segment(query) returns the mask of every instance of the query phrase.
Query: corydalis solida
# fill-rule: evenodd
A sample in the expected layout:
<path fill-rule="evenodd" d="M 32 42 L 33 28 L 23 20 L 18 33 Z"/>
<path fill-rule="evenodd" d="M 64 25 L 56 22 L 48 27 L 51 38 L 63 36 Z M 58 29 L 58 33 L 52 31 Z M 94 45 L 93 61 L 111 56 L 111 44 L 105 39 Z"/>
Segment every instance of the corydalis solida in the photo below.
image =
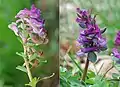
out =
<path fill-rule="evenodd" d="M 26 43 L 28 42 L 32 42 L 36 44 L 46 44 L 48 41 L 46 32 L 45 27 L 45 21 L 41 16 L 41 11 L 34 6 L 36 5 L 32 5 L 30 10 L 26 8 L 22 10 L 21 9 L 15 17 L 16 18 L 16 22 L 12 22 L 8 27 L 13 31 L 14 31 L 15 35 L 19 36 L 22 40 L 22 41 Z"/>
<path fill-rule="evenodd" d="M 80 33 L 79 36 L 77 40 L 80 44 L 82 47 L 77 53 L 78 56 L 81 56 L 85 54 L 85 53 L 94 52 L 98 52 L 103 51 L 107 49 L 107 45 L 106 38 L 102 37 L 102 35 L 106 30 L 106 28 L 102 30 L 101 31 L 99 27 L 96 23 L 96 15 L 92 16 L 91 17 L 91 12 L 88 10 L 82 10 L 79 8 L 77 8 L 77 17 L 76 21 L 82 29 L 81 31 L 80 29 Z"/>
<path fill-rule="evenodd" d="M 118 32 L 115 39 L 115 46 L 112 50 L 113 56 L 114 56 L 119 59 L 120 59 L 120 53 L 119 49 L 120 45 L 120 31 L 118 31 Z"/>
<path fill-rule="evenodd" d="M 39 78 L 33 78 L 31 70 L 32 69 L 37 66 L 38 66 L 40 61 L 40 57 L 41 57 L 43 53 L 39 47 L 40 47 L 40 44 L 46 44 L 48 43 L 47 32 L 45 29 L 45 21 L 41 16 L 41 11 L 34 6 L 36 5 L 32 5 L 30 10 L 26 8 L 22 10 L 19 11 L 15 17 L 16 19 L 16 21 L 11 23 L 7 26 L 15 33 L 15 35 L 21 38 L 22 43 L 24 50 L 24 52 L 19 52 L 21 53 L 16 52 L 16 54 L 23 57 L 24 61 L 24 62 L 23 66 L 19 66 L 15 68 L 18 69 L 22 71 L 27 73 L 29 78 L 30 82 L 31 83 L 27 84 L 33 87 L 37 87 L 35 86 L 36 84 L 39 80 Z"/>

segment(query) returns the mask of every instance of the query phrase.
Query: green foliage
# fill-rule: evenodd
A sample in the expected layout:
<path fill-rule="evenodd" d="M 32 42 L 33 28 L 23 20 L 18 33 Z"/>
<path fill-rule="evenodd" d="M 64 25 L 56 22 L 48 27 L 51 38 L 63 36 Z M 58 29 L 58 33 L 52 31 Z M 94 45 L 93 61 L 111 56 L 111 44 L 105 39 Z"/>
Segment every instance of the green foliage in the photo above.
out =
<path fill-rule="evenodd" d="M 39 79 L 35 78 L 33 78 L 31 82 L 28 82 L 30 83 L 25 85 L 27 86 L 36 87 L 37 82 L 38 84 Z"/>
<path fill-rule="evenodd" d="M 67 71 L 67 69 L 62 67 L 60 67 L 60 87 L 82 87 L 84 86 L 80 83 L 79 78 L 80 78 L 79 75 L 80 74 L 72 75 L 71 71 Z"/>
<path fill-rule="evenodd" d="M 82 69 L 79 67 L 78 68 L 78 64 L 76 62 L 74 56 L 75 58 L 74 54 L 69 53 L 71 52 L 68 53 L 70 57 L 68 57 L 72 59 L 72 61 L 78 69 L 78 71 L 74 73 L 71 72 L 73 71 L 75 67 L 68 69 L 62 66 L 60 66 L 60 87 L 119 87 L 120 75 L 116 73 L 113 73 L 112 75 L 112 79 L 108 78 L 106 78 L 101 75 L 96 74 L 94 71 L 90 70 L 88 70 L 85 82 L 81 81 L 81 78 L 83 73 L 83 71 L 81 75 L 80 73 Z M 97 57 L 96 54 L 92 53 L 92 57 L 90 53 L 89 58 Z M 118 63 L 117 65 L 119 65 Z"/>
<path fill-rule="evenodd" d="M 115 67 L 120 73 L 120 64 L 116 63 L 115 66 Z"/>
<path fill-rule="evenodd" d="M 81 75 L 83 71 L 82 70 L 78 63 L 74 60 L 75 58 L 75 56 L 69 52 L 69 54 L 68 52 L 69 56 L 74 64 L 76 65 L 79 70 L 79 71 Z"/>
<path fill-rule="evenodd" d="M 101 77 L 97 76 L 94 81 L 95 81 L 95 85 L 94 83 L 91 87 L 109 87 L 109 83 L 105 80 L 101 80 Z"/>

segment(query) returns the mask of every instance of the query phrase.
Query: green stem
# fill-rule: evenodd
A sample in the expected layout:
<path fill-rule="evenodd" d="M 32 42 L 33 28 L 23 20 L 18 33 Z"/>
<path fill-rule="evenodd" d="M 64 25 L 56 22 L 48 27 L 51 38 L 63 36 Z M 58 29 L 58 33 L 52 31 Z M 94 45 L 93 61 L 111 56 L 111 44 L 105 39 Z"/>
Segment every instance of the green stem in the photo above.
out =
<path fill-rule="evenodd" d="M 28 58 L 24 58 L 24 60 L 27 71 L 28 76 L 30 81 L 32 81 L 32 75 L 30 70 L 29 63 L 27 59 Z M 27 55 L 27 49 L 25 45 L 24 48 L 24 54 Z"/>
<path fill-rule="evenodd" d="M 74 59 L 72 55 L 69 53 L 68 53 L 71 59 L 78 68 L 81 74 L 83 73 L 81 72 L 83 72 L 81 68 Z"/>
<path fill-rule="evenodd" d="M 89 64 L 88 56 L 87 58 L 84 71 L 83 73 L 82 80 L 85 81 L 85 77 L 86 77 Z"/>

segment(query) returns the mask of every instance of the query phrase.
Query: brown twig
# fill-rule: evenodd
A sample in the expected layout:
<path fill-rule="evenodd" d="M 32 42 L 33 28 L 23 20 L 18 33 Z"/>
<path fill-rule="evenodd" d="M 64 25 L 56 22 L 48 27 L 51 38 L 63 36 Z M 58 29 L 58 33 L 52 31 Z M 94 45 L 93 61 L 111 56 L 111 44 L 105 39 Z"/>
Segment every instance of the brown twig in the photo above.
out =
<path fill-rule="evenodd" d="M 112 65 L 104 74 L 102 78 L 103 79 L 106 75 L 114 66 Z"/>
<path fill-rule="evenodd" d="M 84 71 L 83 73 L 82 80 L 85 81 L 85 77 L 86 77 L 89 64 L 88 56 L 87 58 Z"/>

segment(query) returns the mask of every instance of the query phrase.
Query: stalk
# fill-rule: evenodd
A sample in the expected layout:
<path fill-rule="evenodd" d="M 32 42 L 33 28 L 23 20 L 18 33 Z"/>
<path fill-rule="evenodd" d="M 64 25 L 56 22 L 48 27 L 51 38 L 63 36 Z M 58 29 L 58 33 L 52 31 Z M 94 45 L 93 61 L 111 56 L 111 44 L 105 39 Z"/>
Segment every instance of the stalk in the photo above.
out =
<path fill-rule="evenodd" d="M 30 81 L 32 81 L 32 75 L 30 70 L 29 63 L 27 59 L 27 58 L 24 57 L 24 60 L 27 71 L 28 76 Z M 25 45 L 24 48 L 24 54 L 27 55 L 27 49 Z"/>
<path fill-rule="evenodd" d="M 84 71 L 83 73 L 82 80 L 85 81 L 85 78 L 87 74 L 89 63 L 88 56 L 87 58 Z"/>

